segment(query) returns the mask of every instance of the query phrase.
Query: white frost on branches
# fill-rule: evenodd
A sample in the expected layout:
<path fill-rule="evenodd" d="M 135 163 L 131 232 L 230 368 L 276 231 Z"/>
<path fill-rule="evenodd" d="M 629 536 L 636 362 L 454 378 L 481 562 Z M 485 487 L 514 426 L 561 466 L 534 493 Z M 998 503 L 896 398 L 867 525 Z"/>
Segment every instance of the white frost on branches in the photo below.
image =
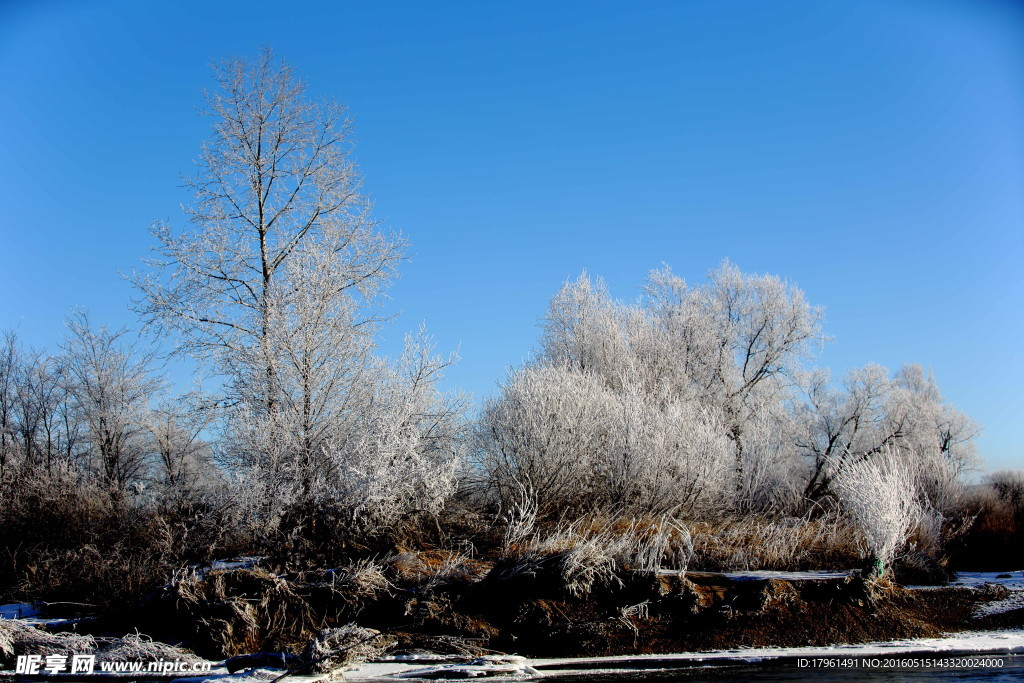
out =
<path fill-rule="evenodd" d="M 908 465 L 904 456 L 898 449 L 887 449 L 869 459 L 843 463 L 833 477 L 833 486 L 841 505 L 862 530 L 872 558 L 880 562 L 883 568 L 888 565 L 907 541 L 916 524 L 922 520 L 924 511 L 914 494 L 917 488 L 913 471 Z"/>

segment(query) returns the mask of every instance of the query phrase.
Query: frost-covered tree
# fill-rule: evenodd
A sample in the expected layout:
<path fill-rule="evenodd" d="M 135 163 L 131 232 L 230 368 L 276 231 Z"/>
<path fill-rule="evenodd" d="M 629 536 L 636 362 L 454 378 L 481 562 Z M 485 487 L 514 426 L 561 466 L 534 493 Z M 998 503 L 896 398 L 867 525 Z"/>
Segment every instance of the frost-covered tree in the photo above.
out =
<path fill-rule="evenodd" d="M 203 434 L 212 424 L 216 416 L 215 410 L 204 402 L 197 393 L 189 393 L 174 400 L 164 399 L 146 413 L 144 424 L 153 460 L 153 478 L 156 484 L 162 488 L 165 499 L 182 502 L 190 501 L 197 492 L 217 480 L 210 444 Z"/>
<path fill-rule="evenodd" d="M 360 192 L 361 179 L 350 156 L 350 125 L 341 105 L 311 100 L 290 67 L 263 50 L 255 61 L 229 60 L 215 65 L 217 88 L 206 94 L 206 113 L 213 120 L 213 137 L 204 144 L 196 176 L 185 179 L 197 202 L 186 209 L 191 226 L 181 231 L 159 223 L 152 230 L 159 243 L 149 271 L 133 278 L 143 295 L 137 309 L 152 331 L 173 334 L 180 352 L 191 354 L 223 380 L 229 443 L 222 451 L 234 465 L 262 473 L 266 479 L 297 487 L 299 496 L 316 497 L 325 478 L 333 478 L 340 445 L 366 437 L 373 415 L 404 380 L 385 374 L 373 341 L 382 317 L 379 303 L 407 247 L 402 237 L 382 231 L 369 216 L 370 203 Z M 427 373 L 413 393 L 433 390 L 435 374 Z"/>
<path fill-rule="evenodd" d="M 851 371 L 841 383 L 832 382 L 827 372 L 806 369 L 814 348 L 823 341 L 820 310 L 808 304 L 798 288 L 774 276 L 745 274 L 727 262 L 710 273 L 707 282 L 690 285 L 665 267 L 648 275 L 642 298 L 634 304 L 614 300 L 603 283 L 586 275 L 563 286 L 550 303 L 536 357 L 511 375 L 501 391 L 485 404 L 480 424 L 480 454 L 491 485 L 507 509 L 535 509 L 542 515 L 572 507 L 702 511 L 714 510 L 800 512 L 833 494 L 833 477 L 846 463 L 869 459 L 896 446 L 913 478 L 905 494 L 918 500 L 939 528 L 960 495 L 960 475 L 973 464 L 976 424 L 941 398 L 933 377 L 910 365 L 891 375 L 875 364 Z M 527 493 L 536 500 L 524 505 L 521 498 Z"/>
<path fill-rule="evenodd" d="M 776 422 L 775 434 L 788 427 L 780 422 L 783 412 L 778 406 L 789 399 L 790 390 L 815 346 L 822 343 L 821 310 L 808 304 L 801 290 L 776 276 L 743 274 L 736 266 L 728 262 L 710 273 L 708 285 L 692 288 L 666 268 L 651 274 L 647 289 L 650 307 L 673 344 L 670 358 L 683 360 L 683 376 L 697 400 L 720 407 L 733 450 L 737 503 L 741 507 L 751 507 L 761 495 L 754 484 L 762 475 L 749 473 L 748 468 L 763 469 L 760 458 L 789 457 L 765 446 L 765 431 L 748 431 L 768 420 Z"/>
<path fill-rule="evenodd" d="M 960 493 L 962 475 L 974 467 L 977 461 L 974 440 L 981 430 L 974 421 L 943 399 L 932 376 L 916 365 L 908 365 L 891 375 L 883 367 L 873 364 L 849 372 L 840 385 L 830 382 L 827 372 L 813 373 L 807 380 L 807 401 L 798 407 L 795 422 L 804 428 L 797 436 L 797 445 L 810 461 L 810 473 L 803 493 L 810 500 L 818 500 L 831 491 L 833 472 L 845 462 L 869 459 L 895 447 L 915 476 L 915 489 L 906 493 L 921 496 L 926 506 L 942 512 L 955 506 Z"/>
<path fill-rule="evenodd" d="M 162 379 L 152 372 L 153 352 L 141 352 L 125 339 L 126 330 L 111 331 L 104 327 L 94 328 L 86 314 L 77 312 L 66 321 L 69 332 L 63 345 L 66 383 L 73 415 L 83 426 L 84 449 L 81 456 L 88 471 L 97 474 L 104 485 L 114 490 L 121 490 L 145 477 L 149 452 L 145 438 L 147 417 L 152 403 L 162 388 Z"/>
<path fill-rule="evenodd" d="M 71 413 L 66 378 L 67 368 L 63 358 L 50 355 L 40 350 L 23 348 L 14 332 L 7 332 L 0 343 L 0 480 L 22 477 L 35 477 L 49 471 L 59 464 L 70 462 L 77 451 L 80 431 L 80 425 Z"/>
<path fill-rule="evenodd" d="M 615 510 L 646 514 L 721 508 L 721 493 L 729 479 L 729 445 L 718 413 L 681 400 L 663 404 L 632 388 L 624 392 L 613 392 L 592 375 L 560 367 L 528 366 L 513 373 L 499 396 L 486 400 L 479 425 L 480 456 L 491 487 L 507 510 L 525 506 L 543 517 L 600 510 Z"/>
<path fill-rule="evenodd" d="M 402 528 L 403 524 L 420 517 L 436 515 L 454 493 L 466 458 L 466 398 L 459 392 L 443 393 L 438 387 L 444 371 L 456 358 L 435 355 L 432 343 L 421 328 L 420 335 L 407 337 L 404 355 L 396 360 L 373 357 L 371 364 L 360 372 L 360 392 L 351 394 L 348 409 L 327 432 L 315 456 L 315 466 L 295 454 L 304 452 L 300 433 L 280 429 L 265 417 L 238 410 L 231 415 L 233 440 L 228 443 L 228 461 L 245 466 L 235 468 L 242 505 L 259 535 L 301 526 L 310 534 L 321 534 L 325 525 L 333 536 L 363 538 Z"/>
<path fill-rule="evenodd" d="M 392 528 L 409 519 L 421 515 L 436 515 L 454 492 L 466 454 L 466 397 L 459 392 L 441 392 L 438 386 L 445 369 L 457 359 L 455 355 L 445 357 L 435 354 L 432 342 L 422 327 L 419 334 L 407 336 L 404 354 L 397 363 L 377 361 L 370 378 L 373 389 L 369 404 L 354 413 L 355 425 L 331 435 L 323 449 L 323 466 L 317 470 L 321 497 L 345 508 L 354 528 Z"/>
<path fill-rule="evenodd" d="M 789 472 L 798 461 L 790 439 L 791 413 L 786 408 L 792 383 L 814 343 L 821 339 L 818 310 L 808 305 L 799 290 L 775 277 L 744 275 L 728 262 L 711 273 L 707 284 L 692 288 L 666 268 L 650 273 L 641 302 L 629 305 L 613 300 L 603 283 L 585 275 L 563 287 L 550 304 L 539 351 L 533 363 L 512 375 L 501 394 L 486 405 L 482 420 L 483 452 L 496 487 L 513 495 L 526 488 L 542 499 L 541 509 L 558 507 L 573 499 L 604 506 L 708 509 L 725 505 L 746 509 L 793 505 L 798 493 Z"/>
<path fill-rule="evenodd" d="M 186 210 L 191 226 L 181 231 L 159 223 L 152 229 L 158 243 L 148 271 L 133 278 L 142 295 L 137 308 L 150 330 L 174 338 L 179 353 L 190 354 L 222 382 L 220 436 L 216 457 L 228 470 L 240 506 L 257 535 L 281 533 L 314 536 L 380 529 L 421 512 L 434 513 L 452 493 L 462 456 L 463 400 L 437 390 L 441 372 L 450 360 L 436 359 L 424 334 L 411 344 L 401 361 L 379 357 L 374 338 L 383 319 L 380 304 L 407 246 L 400 236 L 383 232 L 369 216 L 370 202 L 360 192 L 361 179 L 350 156 L 350 124 L 339 104 L 311 100 L 290 67 L 263 50 L 255 61 L 229 60 L 215 64 L 216 89 L 206 94 L 206 114 L 213 120 L 213 136 L 204 144 L 196 175 L 185 180 L 197 200 Z M 193 427 L 179 421 L 158 421 L 164 476 L 178 478 Z"/>
<path fill-rule="evenodd" d="M 380 231 L 369 216 L 369 201 L 359 193 L 360 177 L 350 157 L 350 126 L 341 105 L 308 99 L 302 80 L 264 49 L 254 61 L 228 60 L 215 64 L 216 89 L 207 93 L 205 114 L 213 120 L 213 135 L 203 146 L 196 175 L 185 179 L 197 202 L 185 209 L 192 227 L 180 231 L 159 223 L 152 229 L 158 243 L 148 272 L 132 278 L 143 295 L 136 308 L 153 332 L 173 334 L 181 352 L 191 354 L 224 380 L 227 402 L 278 431 L 272 438 L 294 443 L 297 456 L 313 467 L 330 429 L 362 382 L 360 374 L 370 362 L 368 337 L 381 317 L 376 304 L 404 253 L 404 240 Z"/>

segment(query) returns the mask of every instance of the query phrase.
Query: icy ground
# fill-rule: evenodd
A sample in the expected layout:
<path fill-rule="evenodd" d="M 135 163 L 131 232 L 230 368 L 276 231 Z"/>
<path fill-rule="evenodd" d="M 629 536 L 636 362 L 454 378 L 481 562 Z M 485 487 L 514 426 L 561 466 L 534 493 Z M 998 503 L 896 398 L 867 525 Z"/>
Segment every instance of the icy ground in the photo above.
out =
<path fill-rule="evenodd" d="M 964 633 L 949 637 L 822 647 L 777 648 L 755 648 L 693 653 L 583 658 L 549 658 L 535 659 L 511 658 L 521 665 L 520 678 L 610 674 L 639 669 L 649 670 L 685 668 L 695 666 L 762 663 L 770 660 L 820 657 L 891 657 L 981 654 L 1024 654 L 1024 631 Z M 446 668 L 452 677 L 470 677 L 490 675 L 486 670 L 487 662 L 474 663 L 471 671 L 459 671 L 457 666 L 422 667 L 422 662 L 389 662 L 365 664 L 344 674 L 349 682 L 399 680 L 411 678 L 438 677 Z M 503 665 L 495 662 L 495 670 Z"/>
<path fill-rule="evenodd" d="M 952 584 L 978 588 L 986 584 L 995 584 L 1004 586 L 1011 591 L 1010 595 L 1003 599 L 979 605 L 974 614 L 978 617 L 990 616 L 1024 608 L 1024 571 L 1015 571 L 1011 572 L 966 572 L 959 574 L 957 580 Z"/>
<path fill-rule="evenodd" d="M 42 626 L 55 627 L 65 626 L 76 623 L 78 619 L 72 618 L 50 617 L 41 617 L 41 606 L 37 603 L 12 603 L 8 604 L 0 605 L 0 618 L 5 619 L 19 619 L 25 622 Z"/>
<path fill-rule="evenodd" d="M 9 619 L 24 619 L 37 616 L 40 612 L 39 608 L 29 603 L 12 603 L 8 604 L 0 605 L 0 618 Z"/>
<path fill-rule="evenodd" d="M 979 605 L 973 614 L 977 617 L 981 617 L 999 614 L 1018 609 L 1024 608 L 1024 571 L 1017 570 L 1009 572 L 959 572 L 956 580 L 949 585 L 956 586 L 961 586 L 979 589 L 988 584 L 1001 585 L 1012 592 L 1006 598 Z M 919 590 L 927 590 L 937 588 L 933 586 L 908 586 L 908 588 Z"/>
<path fill-rule="evenodd" d="M 734 580 L 746 580 L 775 579 L 791 581 L 797 581 L 840 578 L 849 576 L 853 573 L 849 571 L 787 571 L 758 570 L 754 571 L 742 571 L 726 572 L 722 574 Z"/>
<path fill-rule="evenodd" d="M 979 587 L 987 583 L 1003 585 L 1011 590 L 1018 591 L 1024 590 L 1024 571 L 1016 570 L 1011 572 L 964 572 L 958 573 L 957 578 L 951 585 L 960 586 Z"/>

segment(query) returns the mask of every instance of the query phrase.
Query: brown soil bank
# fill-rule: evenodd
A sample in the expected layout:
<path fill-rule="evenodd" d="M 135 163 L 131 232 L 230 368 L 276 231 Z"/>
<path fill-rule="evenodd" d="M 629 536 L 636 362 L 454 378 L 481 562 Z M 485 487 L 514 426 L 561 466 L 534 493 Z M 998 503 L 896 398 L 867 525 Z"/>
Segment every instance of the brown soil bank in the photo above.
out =
<path fill-rule="evenodd" d="M 737 580 L 720 574 L 692 573 L 684 576 L 622 576 L 622 585 L 581 598 L 557 594 L 539 595 L 485 582 L 449 607 L 440 602 L 432 619 L 439 627 L 452 614 L 485 626 L 496 634 L 486 640 L 487 647 L 534 656 L 588 656 L 678 652 L 747 647 L 821 645 L 935 636 L 944 632 L 984 627 L 971 616 L 977 604 L 1001 595 L 967 588 L 945 588 L 922 591 L 870 584 L 857 577 L 793 581 L 773 579 Z M 1024 624 L 1024 614 L 1017 614 L 1017 623 Z M 465 634 L 484 636 L 483 631 Z"/>
<path fill-rule="evenodd" d="M 656 575 L 619 571 L 594 582 L 585 593 L 565 581 L 558 567 L 536 566 L 532 572 L 508 572 L 498 565 L 482 576 L 464 575 L 444 582 L 402 583 L 372 571 L 308 573 L 285 579 L 256 568 L 215 573 L 170 587 L 142 610 L 133 624 L 165 639 L 184 640 L 200 655 L 214 658 L 256 651 L 294 651 L 319 629 L 353 622 L 394 635 L 399 649 L 465 653 L 487 649 L 533 656 L 589 656 L 709 650 L 744 647 L 821 645 L 935 636 L 957 630 L 1024 626 L 1024 608 L 981 619 L 972 616 L 978 605 L 1007 597 L 1007 589 L 990 585 L 981 589 L 954 587 L 914 590 L 866 582 L 857 576 L 803 580 L 739 579 L 716 573 L 691 572 L 685 575 Z"/>

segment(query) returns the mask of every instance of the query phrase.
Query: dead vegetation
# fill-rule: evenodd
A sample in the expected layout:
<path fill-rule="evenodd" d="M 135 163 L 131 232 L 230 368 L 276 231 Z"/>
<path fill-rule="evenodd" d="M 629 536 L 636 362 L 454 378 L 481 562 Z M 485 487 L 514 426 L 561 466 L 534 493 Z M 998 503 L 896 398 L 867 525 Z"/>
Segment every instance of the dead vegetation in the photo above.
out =
<path fill-rule="evenodd" d="M 350 667 L 357 663 L 374 659 L 380 656 L 395 644 L 395 639 L 375 630 L 361 627 L 355 624 L 347 624 L 341 627 L 325 629 L 312 638 L 303 650 L 302 657 L 309 665 L 309 671 L 313 673 L 327 673 L 336 669 Z"/>
<path fill-rule="evenodd" d="M 262 568 L 210 572 L 203 577 L 194 572 L 180 576 L 168 587 L 165 599 L 173 602 L 177 619 L 191 626 L 194 635 L 193 646 L 196 651 L 214 658 L 264 651 L 284 651 L 297 649 L 322 629 L 322 618 L 305 597 L 296 593 L 290 583 Z"/>
<path fill-rule="evenodd" d="M 19 655 L 58 656 L 95 655 L 97 662 L 147 662 L 170 661 L 196 662 L 201 660 L 192 651 L 155 641 L 147 636 L 136 633 L 117 638 L 104 638 L 72 633 L 52 633 L 24 621 L 0 619 L 0 663 L 9 667 Z"/>
<path fill-rule="evenodd" d="M 834 569 L 858 567 L 863 550 L 856 529 L 840 516 L 833 513 L 816 518 L 792 518 L 751 517 L 697 522 L 691 525 L 694 551 L 693 566 L 712 571 L 750 570 L 761 569 L 796 570 L 830 568 Z"/>
<path fill-rule="evenodd" d="M 66 633 L 52 634 L 23 621 L 0 619 L 0 654 L 8 665 L 19 655 L 63 655 L 69 657 L 76 654 L 92 654 L 98 645 L 93 637 Z"/>
<path fill-rule="evenodd" d="M 386 564 L 398 583 L 406 587 L 414 587 L 421 591 L 427 591 L 444 586 L 467 585 L 480 580 L 490 568 L 489 563 L 473 559 L 465 553 L 442 550 L 410 551 L 404 550 L 386 559 Z"/>

